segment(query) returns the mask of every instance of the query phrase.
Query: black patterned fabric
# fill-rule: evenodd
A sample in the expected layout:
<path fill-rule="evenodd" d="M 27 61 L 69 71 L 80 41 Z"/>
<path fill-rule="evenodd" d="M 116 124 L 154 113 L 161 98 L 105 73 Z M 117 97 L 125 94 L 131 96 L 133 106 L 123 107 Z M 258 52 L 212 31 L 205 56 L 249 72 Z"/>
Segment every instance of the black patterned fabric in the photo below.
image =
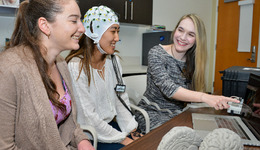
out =
<path fill-rule="evenodd" d="M 175 100 L 171 98 L 178 89 L 179 87 L 188 88 L 188 86 L 186 82 L 186 78 L 183 77 L 180 69 L 185 66 L 185 62 L 176 59 L 170 55 L 163 49 L 161 45 L 156 45 L 149 51 L 148 58 L 147 82 L 147 86 L 144 95 L 150 102 L 155 103 L 162 109 L 168 109 L 172 112 L 170 114 L 166 111 L 162 111 L 152 105 L 148 105 L 144 100 L 141 100 L 138 106 L 146 110 L 150 118 L 151 126 L 151 130 L 159 126 L 165 122 L 169 120 L 180 113 L 184 107 L 185 103 L 184 102 Z M 140 129 L 144 132 L 145 130 L 145 124 L 143 116 L 137 112 L 136 115 L 136 120 L 138 121 Z"/>

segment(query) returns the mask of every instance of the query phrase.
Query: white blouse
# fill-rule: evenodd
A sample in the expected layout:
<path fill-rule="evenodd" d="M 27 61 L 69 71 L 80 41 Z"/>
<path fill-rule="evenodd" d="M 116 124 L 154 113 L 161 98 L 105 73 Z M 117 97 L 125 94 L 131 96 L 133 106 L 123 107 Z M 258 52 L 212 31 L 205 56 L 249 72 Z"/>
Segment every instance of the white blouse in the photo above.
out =
<path fill-rule="evenodd" d="M 110 143 L 120 143 L 133 129 L 137 128 L 138 125 L 134 117 L 130 113 L 123 105 L 117 97 L 114 89 L 117 83 L 117 81 L 112 63 L 111 57 L 108 55 L 104 66 L 105 72 L 105 81 L 101 78 L 96 69 L 90 67 L 91 71 L 91 82 L 89 87 L 88 84 L 88 78 L 82 69 L 79 79 L 78 77 L 79 73 L 80 58 L 75 57 L 68 63 L 68 67 L 72 78 L 72 83 L 78 111 L 77 114 L 77 120 L 79 124 L 84 125 L 89 125 L 93 126 L 96 130 L 99 142 Z M 122 132 L 118 131 L 108 124 L 108 123 L 112 121 L 115 116 L 118 124 Z M 121 97 L 126 103 L 129 107 L 129 99 L 127 93 L 122 93 Z M 121 73 L 122 73 L 122 69 L 117 56 L 118 65 Z"/>

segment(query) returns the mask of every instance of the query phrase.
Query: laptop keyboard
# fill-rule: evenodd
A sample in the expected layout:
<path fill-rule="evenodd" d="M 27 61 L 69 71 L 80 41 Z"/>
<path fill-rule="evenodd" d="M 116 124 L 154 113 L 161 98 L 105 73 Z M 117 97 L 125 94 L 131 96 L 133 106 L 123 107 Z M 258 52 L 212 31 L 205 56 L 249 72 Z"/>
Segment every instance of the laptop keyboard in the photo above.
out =
<path fill-rule="evenodd" d="M 242 128 L 239 125 L 236 121 L 235 119 L 227 118 L 225 118 L 215 117 L 217 124 L 219 128 L 227 128 L 233 131 L 239 135 L 242 139 L 249 139 L 246 135 Z"/>

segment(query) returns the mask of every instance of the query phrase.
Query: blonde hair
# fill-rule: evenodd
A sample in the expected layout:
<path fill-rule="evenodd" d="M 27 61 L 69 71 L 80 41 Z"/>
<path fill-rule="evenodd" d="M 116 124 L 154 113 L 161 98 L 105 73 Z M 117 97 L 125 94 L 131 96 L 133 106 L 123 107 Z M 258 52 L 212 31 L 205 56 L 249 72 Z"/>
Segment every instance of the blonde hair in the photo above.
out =
<path fill-rule="evenodd" d="M 192 89 L 196 91 L 201 91 L 201 92 L 206 90 L 205 81 L 205 70 L 207 58 L 207 43 L 206 32 L 204 24 L 200 17 L 195 14 L 189 14 L 185 15 L 180 19 L 172 33 L 173 36 L 175 32 L 179 25 L 181 21 L 187 18 L 190 18 L 193 22 L 195 27 L 196 41 L 193 47 L 188 50 L 185 55 L 186 57 L 186 63 L 185 74 L 184 74 L 186 78 L 192 80 Z"/>

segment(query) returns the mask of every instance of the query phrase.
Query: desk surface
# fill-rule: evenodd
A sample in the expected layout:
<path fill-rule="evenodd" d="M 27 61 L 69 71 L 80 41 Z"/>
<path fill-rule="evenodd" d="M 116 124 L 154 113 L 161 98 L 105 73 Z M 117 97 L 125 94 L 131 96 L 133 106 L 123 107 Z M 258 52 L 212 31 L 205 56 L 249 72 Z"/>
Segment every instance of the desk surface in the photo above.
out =
<path fill-rule="evenodd" d="M 179 115 L 175 117 L 169 121 L 165 123 L 159 127 L 153 130 L 141 138 L 121 149 L 124 150 L 140 150 L 138 149 L 145 150 L 156 150 L 163 136 L 170 130 L 174 127 L 177 126 L 186 126 L 192 128 L 192 122 L 191 113 L 200 113 L 215 114 L 219 114 L 223 115 L 227 114 L 226 111 L 218 111 L 212 108 L 206 107 L 208 108 L 190 108 Z M 251 147 L 245 146 L 245 149 L 256 150 L 260 150 L 260 147 Z"/>

